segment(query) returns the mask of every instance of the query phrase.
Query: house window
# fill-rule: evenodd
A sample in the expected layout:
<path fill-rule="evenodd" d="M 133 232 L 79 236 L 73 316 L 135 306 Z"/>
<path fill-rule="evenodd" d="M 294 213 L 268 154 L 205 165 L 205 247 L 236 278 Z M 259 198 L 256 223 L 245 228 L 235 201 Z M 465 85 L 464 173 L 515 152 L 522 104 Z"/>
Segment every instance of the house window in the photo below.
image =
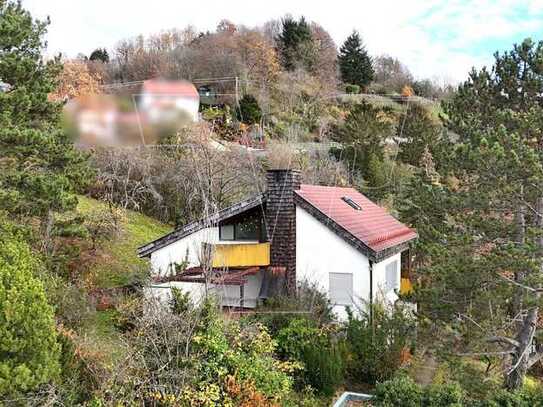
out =
<path fill-rule="evenodd" d="M 255 217 L 251 217 L 246 219 L 242 222 L 235 224 L 235 232 L 236 240 L 258 240 L 260 232 L 260 218 Z"/>
<path fill-rule="evenodd" d="M 337 305 L 352 305 L 353 301 L 353 278 L 352 274 L 344 273 L 329 273 L 329 295 L 331 303 Z"/>
<path fill-rule="evenodd" d="M 343 196 L 341 199 L 354 209 L 359 211 L 363 210 L 362 209 L 359 204 L 358 204 L 351 198 L 347 196 Z"/>
<path fill-rule="evenodd" d="M 398 266 L 398 261 L 396 260 L 386 265 L 385 269 L 386 287 L 387 291 L 395 290 L 399 289 Z"/>
<path fill-rule="evenodd" d="M 257 214 L 252 214 L 242 217 L 237 217 L 239 218 L 229 220 L 228 223 L 220 224 L 219 227 L 219 240 L 242 241 L 258 241 L 263 240 L 263 228 L 261 216 Z"/>
<path fill-rule="evenodd" d="M 221 225 L 219 229 L 220 240 L 234 240 L 234 224 L 224 224 L 226 225 Z"/>

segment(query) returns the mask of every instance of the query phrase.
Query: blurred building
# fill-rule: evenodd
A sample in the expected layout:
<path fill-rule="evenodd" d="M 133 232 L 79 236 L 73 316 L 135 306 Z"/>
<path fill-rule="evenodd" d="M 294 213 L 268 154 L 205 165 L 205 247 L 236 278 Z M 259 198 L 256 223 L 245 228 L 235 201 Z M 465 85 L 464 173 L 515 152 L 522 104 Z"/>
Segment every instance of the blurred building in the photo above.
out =
<path fill-rule="evenodd" d="M 189 123 L 199 121 L 199 104 L 200 100 L 198 92 L 194 85 L 190 82 L 177 80 L 152 79 L 144 82 L 139 91 L 133 90 L 128 94 L 111 94 L 89 95 L 69 101 L 64 109 L 66 120 L 67 130 L 71 132 L 82 146 L 103 145 L 107 146 L 149 144 L 155 144 L 163 137 L 173 135 L 181 128 Z"/>
<path fill-rule="evenodd" d="M 198 112 L 200 100 L 199 94 L 196 88 L 192 83 L 185 81 L 177 81 L 158 79 L 144 81 L 139 103 L 139 109 L 146 112 L 151 123 L 175 120 L 181 115 L 187 115 L 194 121 L 198 121 Z"/>

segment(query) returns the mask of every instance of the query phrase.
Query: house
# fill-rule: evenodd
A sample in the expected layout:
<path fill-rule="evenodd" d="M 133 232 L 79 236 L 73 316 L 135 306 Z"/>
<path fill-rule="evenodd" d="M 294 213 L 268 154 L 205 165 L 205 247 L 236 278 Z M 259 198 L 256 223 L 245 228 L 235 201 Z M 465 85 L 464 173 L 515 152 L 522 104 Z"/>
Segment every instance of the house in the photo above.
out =
<path fill-rule="evenodd" d="M 64 108 L 67 120 L 82 146 L 95 145 L 109 146 L 151 144 L 156 144 L 162 135 L 170 135 L 189 122 L 198 121 L 199 117 L 199 95 L 194 85 L 186 81 L 177 80 L 151 79 L 143 82 L 137 101 L 127 95 L 86 95 L 69 101 Z"/>
<path fill-rule="evenodd" d="M 197 301 L 210 290 L 220 297 L 223 306 L 254 308 L 258 302 L 284 289 L 293 293 L 298 283 L 305 281 L 316 285 L 329 295 L 337 315 L 345 318 L 345 306 L 361 306 L 379 299 L 391 302 L 398 300 L 398 292 L 409 290 L 409 245 L 417 236 L 416 232 L 395 219 L 386 211 L 352 188 L 333 187 L 301 184 L 301 174 L 295 170 L 269 170 L 266 175 L 267 188 L 264 193 L 245 200 L 200 220 L 191 223 L 139 248 L 139 256 L 150 258 L 154 282 L 147 294 L 163 299 L 169 298 L 171 286 L 190 292 L 193 301 Z"/>
<path fill-rule="evenodd" d="M 198 114 L 200 99 L 199 93 L 194 85 L 187 81 L 158 79 L 144 80 L 140 97 L 139 106 L 141 110 L 146 112 L 151 123 L 157 123 L 167 121 L 174 121 L 179 120 L 181 115 L 186 115 L 191 121 L 198 121 Z"/>

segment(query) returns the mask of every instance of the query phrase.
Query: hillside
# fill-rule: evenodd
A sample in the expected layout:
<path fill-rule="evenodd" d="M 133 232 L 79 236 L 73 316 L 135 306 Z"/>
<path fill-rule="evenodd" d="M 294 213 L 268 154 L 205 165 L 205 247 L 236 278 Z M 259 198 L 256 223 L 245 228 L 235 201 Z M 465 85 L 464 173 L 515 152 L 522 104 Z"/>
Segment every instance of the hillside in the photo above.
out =
<path fill-rule="evenodd" d="M 137 247 L 170 231 L 171 227 L 142 214 L 129 210 L 123 210 L 123 218 L 118 237 L 100 243 L 95 251 L 88 247 L 82 248 L 82 262 L 87 286 L 94 288 L 108 288 L 122 286 L 132 282 L 146 271 L 147 261 L 137 257 L 136 252 Z M 80 196 L 77 211 L 84 215 L 100 209 L 108 208 L 106 203 L 91 198 Z"/>

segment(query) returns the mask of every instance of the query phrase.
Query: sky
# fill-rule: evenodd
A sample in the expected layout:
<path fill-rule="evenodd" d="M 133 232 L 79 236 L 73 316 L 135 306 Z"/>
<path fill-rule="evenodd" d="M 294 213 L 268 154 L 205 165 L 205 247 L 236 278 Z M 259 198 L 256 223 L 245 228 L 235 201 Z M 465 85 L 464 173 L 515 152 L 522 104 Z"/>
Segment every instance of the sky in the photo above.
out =
<path fill-rule="evenodd" d="M 225 19 L 251 27 L 261 25 L 271 19 L 277 19 L 288 13 L 296 17 L 303 15 L 309 20 L 317 22 L 329 32 L 339 46 L 353 30 L 358 30 L 371 55 L 387 54 L 398 58 L 409 67 L 416 78 L 429 78 L 447 83 L 463 82 L 471 68 L 492 65 L 494 51 L 507 51 L 527 37 L 543 41 L 543 0 L 370 0 L 327 0 L 251 0 L 154 0 L 150 1 L 130 0 L 23 0 L 23 4 L 35 17 L 43 18 L 50 15 L 51 23 L 47 37 L 49 55 L 61 52 L 69 58 L 81 53 L 88 55 L 96 48 L 103 47 L 110 49 L 121 39 L 173 28 L 182 28 L 190 24 L 202 31 L 213 30 L 221 19 Z"/>

